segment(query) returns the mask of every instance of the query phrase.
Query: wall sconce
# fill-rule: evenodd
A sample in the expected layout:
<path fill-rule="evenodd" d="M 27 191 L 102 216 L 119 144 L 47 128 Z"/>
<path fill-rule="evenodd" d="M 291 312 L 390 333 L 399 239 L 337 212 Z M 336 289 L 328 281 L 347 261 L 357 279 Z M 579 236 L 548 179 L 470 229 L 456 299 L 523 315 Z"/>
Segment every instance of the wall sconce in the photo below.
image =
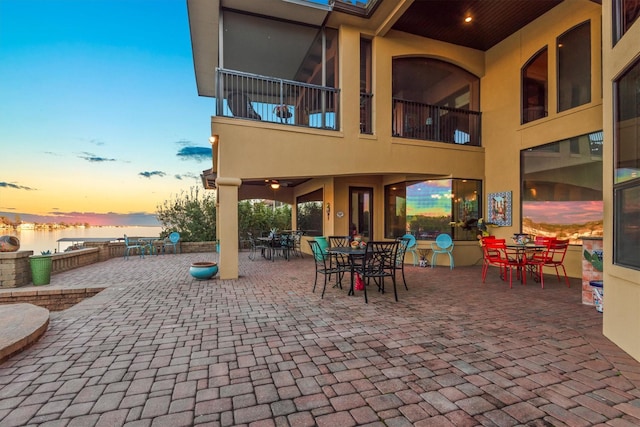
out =
<path fill-rule="evenodd" d="M 327 202 L 326 204 L 326 208 L 327 218 L 328 219 L 330 218 L 330 214 L 331 210 L 330 203 Z"/>

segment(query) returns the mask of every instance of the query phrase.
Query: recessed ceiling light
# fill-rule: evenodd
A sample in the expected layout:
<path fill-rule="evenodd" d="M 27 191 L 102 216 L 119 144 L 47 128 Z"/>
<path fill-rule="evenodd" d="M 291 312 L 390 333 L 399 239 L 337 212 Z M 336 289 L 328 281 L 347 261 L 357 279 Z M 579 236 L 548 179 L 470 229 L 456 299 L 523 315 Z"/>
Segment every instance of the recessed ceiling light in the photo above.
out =
<path fill-rule="evenodd" d="M 465 23 L 468 23 L 472 21 L 474 19 L 470 16 L 467 16 L 464 20 Z"/>

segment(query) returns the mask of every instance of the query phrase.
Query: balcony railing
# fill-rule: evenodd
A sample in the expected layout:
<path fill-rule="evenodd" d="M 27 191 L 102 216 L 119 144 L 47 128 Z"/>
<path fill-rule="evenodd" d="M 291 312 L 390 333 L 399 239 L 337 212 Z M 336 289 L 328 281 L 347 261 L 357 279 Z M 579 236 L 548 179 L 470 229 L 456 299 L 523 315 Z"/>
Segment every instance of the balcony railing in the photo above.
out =
<path fill-rule="evenodd" d="M 393 136 L 412 139 L 436 141 L 448 143 L 480 146 L 480 136 L 481 114 L 475 111 L 437 106 L 393 98 L 393 109 L 392 114 Z"/>
<path fill-rule="evenodd" d="M 220 116 L 233 117 L 298 126 L 335 130 L 339 130 L 339 89 L 315 85 L 217 68 L 216 73 L 217 94 L 216 115 Z"/>

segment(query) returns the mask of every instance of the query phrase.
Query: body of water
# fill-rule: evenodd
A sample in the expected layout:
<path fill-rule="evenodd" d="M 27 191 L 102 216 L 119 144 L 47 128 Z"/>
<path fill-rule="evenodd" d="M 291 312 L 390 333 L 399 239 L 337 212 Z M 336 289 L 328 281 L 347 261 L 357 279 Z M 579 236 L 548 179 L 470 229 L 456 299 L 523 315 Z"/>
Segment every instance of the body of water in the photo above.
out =
<path fill-rule="evenodd" d="M 22 230 L 0 231 L 2 235 L 6 234 L 16 236 L 20 241 L 20 250 L 30 250 L 38 255 L 43 251 L 64 251 L 67 247 L 71 246 L 74 242 L 62 242 L 58 243 L 57 240 L 63 238 L 74 238 L 78 242 L 82 242 L 84 238 L 112 238 L 115 240 L 119 238 L 123 238 L 125 234 L 129 236 L 142 237 L 158 237 L 163 227 L 155 226 L 111 226 L 108 227 L 70 228 L 55 230 Z"/>

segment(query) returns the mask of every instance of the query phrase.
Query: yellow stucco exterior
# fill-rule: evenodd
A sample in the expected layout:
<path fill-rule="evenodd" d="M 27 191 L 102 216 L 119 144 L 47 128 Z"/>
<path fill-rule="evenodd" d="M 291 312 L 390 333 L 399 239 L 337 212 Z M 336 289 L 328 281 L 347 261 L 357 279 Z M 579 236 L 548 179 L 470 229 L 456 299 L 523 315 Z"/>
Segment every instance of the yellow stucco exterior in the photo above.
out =
<path fill-rule="evenodd" d="M 373 233 L 377 240 L 384 237 L 384 185 L 419 177 L 447 177 L 482 180 L 484 193 L 509 191 L 513 193 L 513 226 L 495 228 L 492 233 L 505 239 L 520 231 L 520 154 L 522 150 L 597 131 L 604 130 L 604 227 L 606 307 L 604 315 L 604 334 L 640 361 L 640 272 L 612 265 L 613 199 L 612 80 L 640 55 L 640 24 L 636 23 L 615 48 L 611 47 L 611 0 L 603 0 L 602 6 L 590 0 L 565 0 L 549 12 L 485 52 L 385 29 L 384 22 L 376 26 L 358 26 L 361 21 L 349 16 L 333 16 L 329 21 L 339 32 L 340 129 L 336 131 L 307 128 L 213 116 L 210 129 L 219 139 L 215 156 L 217 165 L 218 229 L 221 242 L 220 277 L 231 280 L 238 276 L 237 217 L 238 186 L 242 181 L 275 176 L 282 178 L 312 178 L 303 184 L 278 193 L 278 198 L 294 205 L 295 197 L 322 188 L 325 202 L 331 205 L 331 215 L 323 215 L 323 235 L 348 234 L 348 218 L 336 216 L 336 212 L 347 212 L 349 204 L 349 187 L 369 187 L 373 189 Z M 392 60 L 399 57 L 428 57 L 450 62 L 480 78 L 480 110 L 482 114 L 481 147 L 405 139 L 392 136 Z M 584 21 L 590 21 L 591 41 L 591 103 L 557 113 L 556 38 Z M 521 71 L 526 62 L 546 45 L 548 49 L 548 117 L 521 125 Z M 360 134 L 360 38 L 371 37 L 372 55 L 373 135 Z M 456 242 L 455 261 L 457 266 L 479 264 L 482 256 L 478 242 Z M 565 262 L 569 277 L 581 277 L 582 247 L 571 246 Z M 384 1 L 403 7 L 403 1 Z"/>

